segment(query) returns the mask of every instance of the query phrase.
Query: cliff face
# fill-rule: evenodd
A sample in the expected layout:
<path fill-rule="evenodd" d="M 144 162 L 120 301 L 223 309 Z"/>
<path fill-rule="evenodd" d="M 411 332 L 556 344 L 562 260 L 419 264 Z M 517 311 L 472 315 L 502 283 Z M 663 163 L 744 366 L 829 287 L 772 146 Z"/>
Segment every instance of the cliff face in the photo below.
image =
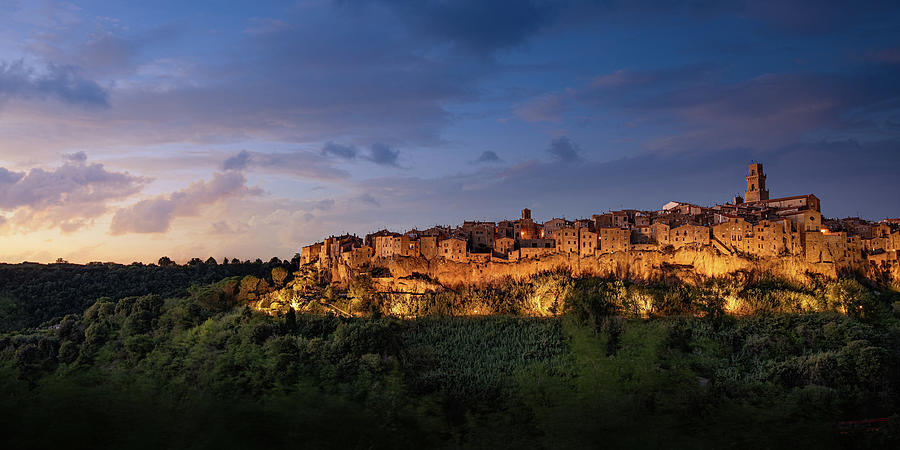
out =
<path fill-rule="evenodd" d="M 354 275 L 375 266 L 386 269 L 390 276 L 379 279 L 379 286 L 386 290 L 416 292 L 447 286 L 474 285 L 486 286 L 507 278 L 524 279 L 539 273 L 561 269 L 569 271 L 575 275 L 585 275 L 620 278 L 636 281 L 679 281 L 693 284 L 708 278 L 721 276 L 740 271 L 768 274 L 802 284 L 809 283 L 811 274 L 833 279 L 842 271 L 862 268 L 830 263 L 810 263 L 799 257 L 787 257 L 750 259 L 734 255 L 725 255 L 708 246 L 700 247 L 686 247 L 669 254 L 656 251 L 628 251 L 582 258 L 576 255 L 554 254 L 511 262 L 494 261 L 479 263 L 462 263 L 437 259 L 431 260 L 415 257 L 374 258 L 368 267 L 351 268 L 345 264 L 332 270 L 332 280 L 344 284 Z"/>

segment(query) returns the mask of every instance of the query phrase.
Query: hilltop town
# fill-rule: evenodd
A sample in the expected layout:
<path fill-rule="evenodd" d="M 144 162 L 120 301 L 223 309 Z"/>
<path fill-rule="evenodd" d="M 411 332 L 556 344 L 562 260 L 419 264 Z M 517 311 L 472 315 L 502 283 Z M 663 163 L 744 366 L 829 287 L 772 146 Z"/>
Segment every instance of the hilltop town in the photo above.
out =
<path fill-rule="evenodd" d="M 770 198 L 762 163 L 751 163 L 748 168 L 744 197 L 736 196 L 729 202 L 708 207 L 672 201 L 655 211 L 625 210 L 612 211 L 574 220 L 555 218 L 542 223 L 534 221 L 530 209 L 523 209 L 519 219 L 494 222 L 467 221 L 456 227 L 437 226 L 423 230 L 414 229 L 402 233 L 382 230 L 360 237 L 352 235 L 334 236 L 301 249 L 303 264 L 314 264 L 329 281 L 341 283 L 360 273 L 368 272 L 384 278 L 421 275 L 446 282 L 488 281 L 493 277 L 525 275 L 562 266 L 599 273 L 618 274 L 643 270 L 645 278 L 652 278 L 653 272 L 663 266 L 675 265 L 690 270 L 697 264 L 704 264 L 703 275 L 716 275 L 771 259 L 795 271 L 815 272 L 833 276 L 849 270 L 897 278 L 900 243 L 900 218 L 872 222 L 858 218 L 831 219 L 822 216 L 820 198 L 812 194 Z"/>

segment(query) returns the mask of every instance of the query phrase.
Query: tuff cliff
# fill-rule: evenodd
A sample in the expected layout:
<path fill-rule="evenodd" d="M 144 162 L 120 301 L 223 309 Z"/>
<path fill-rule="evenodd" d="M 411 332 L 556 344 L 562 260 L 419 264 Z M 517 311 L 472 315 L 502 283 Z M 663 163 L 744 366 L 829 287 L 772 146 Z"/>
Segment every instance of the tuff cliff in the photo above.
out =
<path fill-rule="evenodd" d="M 452 287 L 465 285 L 486 286 L 507 279 L 527 279 L 541 272 L 564 270 L 576 276 L 600 276 L 646 282 L 663 281 L 677 281 L 695 284 L 705 279 L 727 275 L 736 272 L 764 273 L 800 284 L 809 284 L 813 275 L 835 280 L 843 272 L 867 270 L 864 264 L 809 263 L 801 257 L 791 256 L 767 258 L 752 258 L 723 254 L 710 246 L 694 246 L 667 253 L 656 251 L 629 251 L 585 257 L 555 253 L 536 258 L 529 258 L 516 261 L 454 262 L 438 258 L 430 260 L 420 257 L 373 258 L 368 264 L 352 267 L 345 263 L 325 270 L 330 273 L 332 283 L 345 284 L 356 274 L 373 272 L 383 274 L 377 277 L 379 286 L 385 290 L 414 292 L 443 286 Z"/>

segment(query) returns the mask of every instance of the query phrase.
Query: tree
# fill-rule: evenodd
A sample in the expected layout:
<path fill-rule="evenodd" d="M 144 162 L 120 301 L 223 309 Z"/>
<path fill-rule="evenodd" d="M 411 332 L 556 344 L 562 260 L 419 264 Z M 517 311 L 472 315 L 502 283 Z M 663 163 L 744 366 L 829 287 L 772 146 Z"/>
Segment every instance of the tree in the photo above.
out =
<path fill-rule="evenodd" d="M 377 308 L 377 295 L 372 278 L 365 274 L 361 274 L 352 278 L 349 282 L 349 290 L 348 295 L 352 302 L 351 304 L 354 310 L 361 311 L 373 310 Z"/>
<path fill-rule="evenodd" d="M 195 258 L 197 257 L 193 258 L 188 261 L 188 265 L 193 266 L 195 266 L 203 264 L 203 261 L 199 258 Z"/>
<path fill-rule="evenodd" d="M 272 269 L 272 279 L 275 285 L 279 287 L 283 285 L 284 281 L 288 275 L 288 271 L 283 267 L 276 267 Z"/>
<path fill-rule="evenodd" d="M 292 333 L 296 332 L 297 328 L 296 314 L 293 307 L 290 307 L 286 315 L 284 324 L 286 333 Z"/>
<path fill-rule="evenodd" d="M 879 307 L 878 303 L 874 298 L 870 290 L 854 279 L 844 279 L 829 283 L 826 289 L 826 298 L 829 304 L 837 308 L 846 315 L 860 319 L 868 319 L 877 318 L 879 311 Z"/>
<path fill-rule="evenodd" d="M 165 256 L 164 256 L 158 259 L 158 265 L 162 267 L 174 266 L 175 264 L 169 257 Z"/>
<path fill-rule="evenodd" d="M 217 261 L 213 257 L 209 257 L 205 262 L 206 265 L 214 265 L 212 266 L 218 265 Z"/>

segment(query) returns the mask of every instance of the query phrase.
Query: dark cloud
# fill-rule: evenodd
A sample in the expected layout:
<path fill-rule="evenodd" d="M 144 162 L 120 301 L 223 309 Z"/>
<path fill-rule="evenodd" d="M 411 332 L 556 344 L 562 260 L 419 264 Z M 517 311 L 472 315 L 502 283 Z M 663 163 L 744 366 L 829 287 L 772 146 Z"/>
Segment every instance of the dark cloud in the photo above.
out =
<path fill-rule="evenodd" d="M 148 180 L 125 172 L 113 172 L 106 170 L 102 164 L 86 164 L 86 154 L 80 152 L 73 155 L 67 155 L 65 164 L 51 171 L 36 168 L 26 172 L 14 172 L 0 167 L 0 210 L 13 212 L 12 221 L 15 225 L 24 229 L 52 228 L 59 227 L 65 231 L 71 231 L 88 224 L 90 220 L 106 213 L 110 202 L 127 198 L 139 192 Z"/>
<path fill-rule="evenodd" d="M 896 81 L 900 71 L 890 65 L 879 70 L 840 75 L 831 73 L 769 73 L 742 80 L 724 78 L 718 69 L 704 66 L 691 66 L 639 71 L 620 70 L 595 78 L 589 87 L 574 95 L 593 107 L 617 110 L 620 117 L 636 118 L 647 124 L 642 131 L 646 135 L 652 135 L 654 123 L 665 135 L 648 141 L 647 148 L 656 150 L 692 151 L 739 147 L 771 149 L 806 138 L 811 134 L 828 132 L 839 136 L 843 133 L 868 132 L 885 133 L 890 127 L 890 118 L 900 112 L 900 84 Z"/>
<path fill-rule="evenodd" d="M 236 154 L 226 159 L 223 163 L 223 170 L 242 170 L 246 168 L 250 162 L 251 156 L 250 152 L 243 150 Z"/>
<path fill-rule="evenodd" d="M 889 64 L 900 64 L 900 47 L 896 47 L 892 48 L 887 48 L 875 50 L 871 50 L 866 53 L 865 58 L 871 61 Z"/>
<path fill-rule="evenodd" d="M 86 162 L 87 156 L 85 152 L 81 151 L 75 153 L 65 154 L 63 159 L 76 163 L 82 163 Z"/>
<path fill-rule="evenodd" d="M 335 200 L 331 199 L 322 199 L 324 200 L 313 201 L 307 208 L 317 210 L 324 211 L 331 210 L 335 205 Z"/>
<path fill-rule="evenodd" d="M 869 22 L 881 22 L 886 26 L 890 26 L 891 20 L 896 17 L 896 2 L 889 0 L 864 0 L 850 4 L 843 0 L 798 0 L 788 1 L 730 0 L 700 0 L 682 1 L 660 0 L 564 0 L 552 2 L 557 12 L 553 27 L 566 29 L 581 25 L 612 24 L 616 26 L 651 24 L 676 18 L 680 21 L 702 22 L 717 19 L 752 21 L 764 25 L 766 31 L 792 35 L 819 35 L 847 30 Z"/>
<path fill-rule="evenodd" d="M 367 193 L 354 198 L 354 200 L 359 202 L 373 206 L 379 207 L 382 205 L 371 195 Z"/>
<path fill-rule="evenodd" d="M 248 188 L 243 174 L 237 172 L 215 173 L 212 180 L 197 182 L 182 190 L 141 201 L 131 206 L 117 210 L 112 219 L 110 230 L 111 234 L 116 235 L 128 233 L 162 233 L 168 231 L 173 220 L 178 217 L 193 216 L 197 215 L 202 208 L 228 198 L 252 195 L 259 195 L 261 191 L 255 188 Z"/>
<path fill-rule="evenodd" d="M 735 9 L 739 9 L 739 15 L 759 20 L 780 31 L 798 34 L 820 34 L 831 33 L 851 28 L 864 21 L 879 20 L 886 13 L 896 11 L 896 2 L 888 0 L 865 0 L 851 3 L 841 0 L 814 0 L 768 1 L 741 0 Z"/>
<path fill-rule="evenodd" d="M 473 162 L 477 164 L 486 163 L 497 163 L 501 161 L 498 155 L 493 151 L 487 150 L 489 151 L 483 151 L 479 157 Z"/>
<path fill-rule="evenodd" d="M 349 176 L 346 171 L 336 168 L 325 158 L 320 154 L 308 151 L 299 151 L 274 153 L 252 152 L 244 150 L 226 159 L 221 166 L 225 170 L 243 170 L 252 168 L 275 173 L 279 173 L 308 178 L 327 180 L 345 178 Z"/>
<path fill-rule="evenodd" d="M 571 163 L 583 161 L 580 148 L 567 137 L 563 136 L 555 139 L 551 142 L 550 148 L 546 150 L 558 161 L 565 163 Z"/>
<path fill-rule="evenodd" d="M 358 151 L 355 146 L 350 146 L 342 145 L 331 142 L 327 142 L 322 149 L 322 155 L 331 155 L 336 156 L 340 158 L 347 159 L 355 159 L 357 155 Z"/>
<path fill-rule="evenodd" d="M 457 0 L 453 1 L 431 0 L 379 0 L 398 15 L 403 22 L 416 32 L 426 36 L 449 41 L 466 50 L 481 54 L 488 54 L 497 50 L 517 46 L 538 33 L 541 27 L 550 21 L 557 10 L 558 6 L 552 2 L 546 2 L 531 0 Z"/>
<path fill-rule="evenodd" d="M 398 167 L 399 150 L 395 150 L 388 145 L 383 143 L 377 142 L 371 146 L 371 153 L 370 158 L 372 162 L 381 165 Z"/>
<path fill-rule="evenodd" d="M 42 72 L 26 66 L 23 60 L 12 62 L 0 62 L 0 100 L 12 98 L 51 98 L 74 105 L 109 108 L 108 94 L 102 87 L 95 82 L 81 77 L 77 67 L 69 65 L 62 65 L 48 64 Z"/>
<path fill-rule="evenodd" d="M 17 182 L 26 175 L 23 173 L 18 173 L 10 171 L 6 168 L 0 167 L 0 186 L 5 184 L 9 185 L 13 184 Z"/>

